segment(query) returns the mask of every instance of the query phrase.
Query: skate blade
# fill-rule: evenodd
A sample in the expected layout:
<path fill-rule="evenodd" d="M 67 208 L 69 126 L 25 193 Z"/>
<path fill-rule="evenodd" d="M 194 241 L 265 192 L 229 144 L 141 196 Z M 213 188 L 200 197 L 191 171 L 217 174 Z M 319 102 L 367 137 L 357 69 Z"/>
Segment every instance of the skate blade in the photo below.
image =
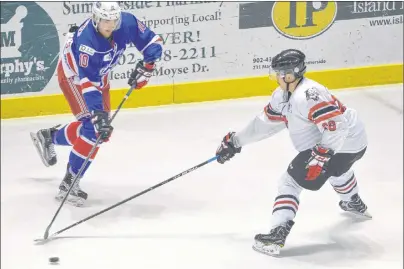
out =
<path fill-rule="evenodd" d="M 70 196 L 66 199 L 65 203 L 69 204 L 76 207 L 83 207 L 84 205 L 85 200 L 81 198 L 78 198 L 74 196 L 68 195 Z M 58 202 L 62 202 L 65 196 L 65 195 L 62 194 L 60 192 L 59 194 L 55 196 L 55 198 Z"/>
<path fill-rule="evenodd" d="M 265 245 L 259 242 L 257 242 L 252 246 L 253 250 L 254 250 L 260 253 L 266 254 L 266 255 L 275 257 L 279 257 L 281 248 L 279 245 L 273 244 L 269 245 Z"/>
<path fill-rule="evenodd" d="M 372 216 L 367 210 L 363 213 L 361 213 L 357 211 L 350 211 L 346 210 L 345 212 L 349 213 L 350 214 L 355 217 L 358 217 L 367 219 L 371 219 L 373 218 Z"/>
<path fill-rule="evenodd" d="M 365 213 L 355 212 L 351 212 L 357 216 L 367 218 L 367 219 L 371 219 L 373 218 L 371 214 L 367 211 L 363 212 Z"/>
<path fill-rule="evenodd" d="M 30 133 L 31 139 L 43 163 L 46 167 L 48 167 L 50 166 L 48 162 L 45 159 L 43 155 L 44 155 L 41 148 L 40 143 L 39 141 L 36 133 L 32 133 L 32 132 Z"/>

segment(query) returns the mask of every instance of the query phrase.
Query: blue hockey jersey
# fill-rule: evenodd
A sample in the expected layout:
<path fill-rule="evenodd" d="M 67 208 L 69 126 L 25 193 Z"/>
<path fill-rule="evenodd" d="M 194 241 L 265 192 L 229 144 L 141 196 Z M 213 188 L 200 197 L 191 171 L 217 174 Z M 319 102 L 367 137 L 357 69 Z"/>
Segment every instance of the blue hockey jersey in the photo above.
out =
<path fill-rule="evenodd" d="M 74 76 L 74 80 L 80 87 L 89 111 L 100 110 L 104 110 L 103 106 L 101 89 L 108 83 L 108 74 L 118 63 L 119 58 L 126 51 L 126 46 L 132 43 L 143 55 L 145 62 L 153 62 L 160 58 L 162 53 L 161 38 L 148 28 L 132 14 L 127 12 L 122 12 L 121 22 L 119 28 L 114 31 L 112 35 L 112 41 L 106 40 L 94 27 L 91 19 L 87 19 L 74 34 L 67 38 L 65 45 L 62 50 L 60 57 L 66 77 L 70 78 Z"/>

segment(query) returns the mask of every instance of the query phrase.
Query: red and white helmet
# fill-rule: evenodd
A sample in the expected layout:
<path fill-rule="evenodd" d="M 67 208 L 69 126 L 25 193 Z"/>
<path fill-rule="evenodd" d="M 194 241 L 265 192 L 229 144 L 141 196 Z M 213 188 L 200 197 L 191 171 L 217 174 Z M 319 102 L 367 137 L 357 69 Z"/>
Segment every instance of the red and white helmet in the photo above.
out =
<path fill-rule="evenodd" d="M 115 20 L 117 21 L 115 30 L 119 28 L 121 23 L 121 10 L 120 5 L 116 2 L 105 2 L 99 1 L 94 3 L 92 7 L 92 23 L 96 29 L 101 19 L 106 20 Z"/>

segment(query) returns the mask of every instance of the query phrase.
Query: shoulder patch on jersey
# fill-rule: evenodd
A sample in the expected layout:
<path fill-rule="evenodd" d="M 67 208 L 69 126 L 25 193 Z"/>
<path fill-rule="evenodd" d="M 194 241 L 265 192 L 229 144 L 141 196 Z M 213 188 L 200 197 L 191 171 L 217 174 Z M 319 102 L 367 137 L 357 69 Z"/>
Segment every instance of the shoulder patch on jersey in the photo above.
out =
<path fill-rule="evenodd" d="M 145 32 L 146 28 L 146 27 L 141 21 L 137 19 L 138 28 L 143 34 Z"/>
<path fill-rule="evenodd" d="M 83 52 L 92 56 L 95 54 L 95 50 L 92 48 L 82 44 L 81 46 L 80 44 L 79 51 Z"/>
<path fill-rule="evenodd" d="M 308 89 L 305 92 L 307 101 L 311 100 L 310 99 L 314 101 L 318 101 L 319 99 L 319 94 L 316 88 L 312 87 Z"/>

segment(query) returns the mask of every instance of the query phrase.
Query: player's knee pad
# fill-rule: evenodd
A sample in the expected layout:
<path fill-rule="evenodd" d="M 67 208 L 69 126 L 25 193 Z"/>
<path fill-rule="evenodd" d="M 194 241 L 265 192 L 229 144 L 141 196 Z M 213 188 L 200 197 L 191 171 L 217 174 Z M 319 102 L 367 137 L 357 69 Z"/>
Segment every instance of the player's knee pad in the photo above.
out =
<path fill-rule="evenodd" d="M 89 118 L 86 118 L 82 120 L 82 127 L 80 131 L 80 135 L 93 142 L 96 142 L 97 139 L 95 130 L 94 126 Z"/>
<path fill-rule="evenodd" d="M 287 173 L 289 172 L 284 172 L 279 182 L 278 183 L 278 193 L 281 194 L 289 194 L 294 195 L 298 197 L 300 194 L 303 188 Z"/>
<path fill-rule="evenodd" d="M 88 157 L 95 144 L 96 140 L 96 135 L 94 127 L 90 120 L 91 119 L 84 119 L 80 131 L 80 135 L 76 140 L 76 142 L 73 147 L 73 151 L 76 155 L 82 159 L 84 159 Z M 93 152 L 90 158 L 90 162 L 94 159 L 99 147 L 99 144 L 96 149 Z"/>
<path fill-rule="evenodd" d="M 95 144 L 97 139 L 97 138 L 94 126 L 92 123 L 90 118 L 86 118 L 83 122 L 82 127 L 80 131 L 80 141 L 79 139 L 80 147 L 83 149 L 86 157 L 89 156 L 91 150 Z M 99 147 L 101 143 L 100 142 L 90 158 L 90 161 L 94 159 Z"/>

